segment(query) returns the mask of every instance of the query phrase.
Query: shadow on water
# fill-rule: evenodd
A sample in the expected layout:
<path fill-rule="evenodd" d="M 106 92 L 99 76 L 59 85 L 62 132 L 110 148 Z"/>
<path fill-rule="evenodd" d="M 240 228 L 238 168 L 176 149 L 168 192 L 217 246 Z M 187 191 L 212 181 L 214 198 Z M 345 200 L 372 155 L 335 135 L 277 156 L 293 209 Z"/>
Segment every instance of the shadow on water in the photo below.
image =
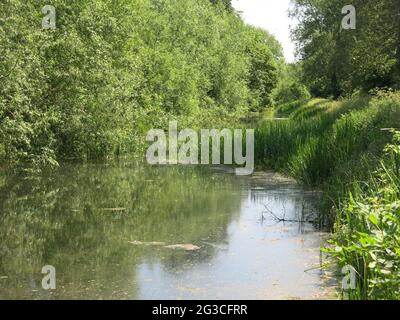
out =
<path fill-rule="evenodd" d="M 149 167 L 128 161 L 116 163 L 96 163 L 86 164 L 66 163 L 56 170 L 44 172 L 40 178 L 33 180 L 14 178 L 3 179 L 0 194 L 0 299 L 175 299 L 179 298 L 214 299 L 312 298 L 318 296 L 324 289 L 320 271 L 308 273 L 303 271 L 319 263 L 319 248 L 323 235 L 310 224 L 278 223 L 269 217 L 260 220 L 265 203 L 277 214 L 296 215 L 305 201 L 311 209 L 316 194 L 302 189 L 293 182 L 273 174 L 239 177 L 200 167 Z M 57 290 L 43 291 L 41 270 L 44 265 L 54 265 L 57 272 Z"/>

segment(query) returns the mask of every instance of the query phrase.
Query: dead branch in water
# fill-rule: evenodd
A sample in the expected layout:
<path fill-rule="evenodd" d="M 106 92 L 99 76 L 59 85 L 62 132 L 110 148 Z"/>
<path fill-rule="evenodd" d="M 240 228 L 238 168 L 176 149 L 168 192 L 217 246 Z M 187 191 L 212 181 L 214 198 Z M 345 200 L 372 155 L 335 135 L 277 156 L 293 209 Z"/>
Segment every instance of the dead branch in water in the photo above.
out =
<path fill-rule="evenodd" d="M 276 221 L 281 222 L 301 223 L 316 223 L 316 221 L 312 220 L 306 220 L 300 219 L 302 220 L 294 219 L 285 219 L 286 213 L 284 214 L 283 218 L 278 217 L 278 216 L 267 207 L 268 206 L 264 204 L 265 211 L 264 209 L 263 214 L 265 213 L 269 213 Z M 264 219 L 264 215 L 262 215 L 263 217 Z M 302 215 L 303 217 L 303 214 Z"/>

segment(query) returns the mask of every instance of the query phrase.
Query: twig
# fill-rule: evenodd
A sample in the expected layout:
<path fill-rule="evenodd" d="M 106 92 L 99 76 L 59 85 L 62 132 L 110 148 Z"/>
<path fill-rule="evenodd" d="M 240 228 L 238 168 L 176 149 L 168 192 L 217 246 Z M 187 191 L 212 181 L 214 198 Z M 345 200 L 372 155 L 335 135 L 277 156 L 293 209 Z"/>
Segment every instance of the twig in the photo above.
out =
<path fill-rule="evenodd" d="M 285 219 L 285 217 L 281 218 L 280 218 L 275 214 L 265 205 L 264 204 L 265 211 L 263 212 L 266 212 L 270 214 L 273 218 L 279 222 L 285 222 L 302 223 L 315 223 L 317 222 L 312 220 L 304 221 L 306 220 L 289 219 Z"/>

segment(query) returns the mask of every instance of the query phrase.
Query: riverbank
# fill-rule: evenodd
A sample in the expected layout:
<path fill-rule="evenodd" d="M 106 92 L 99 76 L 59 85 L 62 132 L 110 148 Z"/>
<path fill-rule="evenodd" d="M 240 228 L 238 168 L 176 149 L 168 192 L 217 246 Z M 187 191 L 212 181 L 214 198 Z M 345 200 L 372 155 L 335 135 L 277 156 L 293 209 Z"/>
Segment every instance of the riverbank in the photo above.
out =
<path fill-rule="evenodd" d="M 382 299 L 399 298 L 400 264 L 400 251 L 399 242 L 400 236 L 399 173 L 400 139 L 390 128 L 398 129 L 400 121 L 400 93 L 378 93 L 374 96 L 356 96 L 338 101 L 316 99 L 305 102 L 295 102 L 281 106 L 276 111 L 279 117 L 288 117 L 289 121 L 265 121 L 257 127 L 255 135 L 256 164 L 263 168 L 271 168 L 287 174 L 310 186 L 317 186 L 323 190 L 325 195 L 322 204 L 320 223 L 330 225 L 334 232 L 333 249 L 332 254 L 337 260 L 339 268 L 349 265 L 357 272 L 357 289 L 350 291 L 350 298 L 359 299 Z"/>

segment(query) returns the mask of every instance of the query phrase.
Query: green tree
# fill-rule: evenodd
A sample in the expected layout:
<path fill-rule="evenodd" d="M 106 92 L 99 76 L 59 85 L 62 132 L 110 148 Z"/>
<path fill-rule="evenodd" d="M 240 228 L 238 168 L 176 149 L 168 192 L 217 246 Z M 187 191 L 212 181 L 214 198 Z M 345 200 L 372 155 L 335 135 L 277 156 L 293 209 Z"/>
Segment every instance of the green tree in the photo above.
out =
<path fill-rule="evenodd" d="M 233 10 L 232 4 L 232 0 L 209 0 L 212 2 L 210 3 L 217 4 L 221 4 L 225 6 L 225 8 L 229 10 Z"/>
<path fill-rule="evenodd" d="M 378 87 L 399 87 L 399 27 L 398 16 L 392 13 L 399 12 L 399 4 L 397 0 L 356 0 L 352 3 L 356 9 L 357 15 L 357 24 L 355 30 L 343 30 L 340 25 L 343 18 L 342 9 L 348 3 L 343 0 L 293 0 L 294 6 L 291 15 L 299 20 L 299 24 L 292 34 L 298 45 L 299 55 L 304 67 L 304 79 L 314 95 L 336 97 L 350 94 L 355 90 L 362 90 L 366 91 Z"/>
<path fill-rule="evenodd" d="M 282 55 L 275 51 L 275 59 L 269 45 L 271 37 L 270 34 L 263 30 L 249 27 L 248 37 L 250 38 L 249 43 L 247 48 L 250 59 L 249 81 L 248 84 L 250 91 L 250 106 L 253 111 L 260 111 L 272 105 L 272 100 L 271 98 L 272 92 L 276 85 L 278 78 L 278 61 L 276 58 L 283 59 Z"/>
<path fill-rule="evenodd" d="M 149 128 L 165 128 L 171 119 L 177 119 L 181 126 L 218 126 L 240 118 L 252 106 L 262 107 L 268 104 L 270 92 L 276 84 L 275 61 L 279 59 L 279 46 L 272 36 L 247 26 L 235 12 L 205 0 L 85 0 L 79 1 L 55 0 L 51 3 L 56 9 L 56 30 L 42 30 L 42 8 L 47 1 L 27 0 L 22 5 L 20 0 L 9 0 L 1 4 L 0 20 L 0 162 L 39 165 L 49 163 L 56 164 L 55 160 L 65 157 L 91 158 L 140 151 L 146 146 L 145 134 Z"/>

